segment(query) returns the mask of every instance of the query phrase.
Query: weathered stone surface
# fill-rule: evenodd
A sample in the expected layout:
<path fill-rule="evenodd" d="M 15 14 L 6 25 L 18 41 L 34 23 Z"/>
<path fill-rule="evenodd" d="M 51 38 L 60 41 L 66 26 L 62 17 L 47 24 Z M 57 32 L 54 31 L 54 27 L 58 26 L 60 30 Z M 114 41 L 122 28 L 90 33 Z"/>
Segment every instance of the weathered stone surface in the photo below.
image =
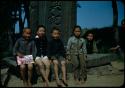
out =
<path fill-rule="evenodd" d="M 84 85 L 77 85 L 80 86 L 87 86 L 94 85 L 103 86 L 101 85 L 107 86 L 107 85 L 112 86 L 116 85 L 117 86 L 122 85 L 124 81 L 123 82 L 124 78 L 124 70 L 122 71 L 120 71 L 112 66 L 111 64 L 101 66 L 99 63 L 98 67 L 94 67 L 86 69 L 88 70 L 87 72 L 88 76 L 87 81 Z M 8 87 L 11 86 L 11 87 L 18 86 L 16 87 L 23 86 L 23 83 L 21 83 L 22 81 L 18 78 L 17 77 L 13 78 L 13 76 L 12 76 L 9 82 Z M 71 73 L 67 73 L 68 83 L 69 83 L 69 87 L 72 86 L 76 86 L 73 82 L 73 78 L 71 74 Z M 38 86 L 40 87 L 44 85 L 42 84 L 43 82 L 41 78 L 42 77 L 39 77 L 37 83 L 38 84 L 33 85 L 34 87 L 37 86 L 38 88 Z M 6 76 L 6 71 L 8 70 L 1 70 L 2 72 L 1 71 L 2 75 L 1 74 L 2 78 L 2 84 L 4 80 L 5 80 Z M 56 83 L 55 80 L 53 81 L 51 81 L 50 84 L 52 87 L 57 85 L 54 83 Z M 68 71 L 70 72 L 73 69 L 71 68 L 70 67 Z M 94 59 L 89 58 L 90 60 L 90 61 Z M 71 66 L 71 64 L 68 64 L 67 66 L 68 68 L 68 65 Z M 98 56 L 101 58 L 103 56 Z M 115 84 L 110 84 L 110 83 L 114 83 Z M 108 53 L 106 56 L 108 55 L 110 56 Z M 107 59 L 109 58 L 103 57 Z M 115 59 L 111 59 L 109 60 L 113 60 Z M 12 60 L 14 59 L 12 58 L 11 58 Z M 18 82 L 18 85 L 15 85 L 17 84 Z M 102 55 L 104 56 L 106 55 Z M 92 57 L 91 55 L 90 57 Z M 97 57 L 96 55 L 95 57 Z M 70 76 L 68 75 L 70 74 Z M 99 81 L 100 83 L 98 83 Z M 101 84 L 99 85 L 97 84 Z M 15 83 L 16 81 L 16 84 Z"/>
<path fill-rule="evenodd" d="M 3 63 L 7 64 L 5 65 L 16 67 L 17 66 L 16 59 L 13 57 L 6 57 L 2 59 Z"/>
<path fill-rule="evenodd" d="M 117 69 L 122 71 L 123 69 L 124 71 L 124 62 L 112 61 L 111 64 L 113 67 Z"/>
<path fill-rule="evenodd" d="M 110 65 L 103 65 L 105 66 L 101 66 L 88 69 L 88 70 L 87 74 L 92 75 L 102 76 L 107 75 L 119 75 L 124 73 L 120 71 L 119 70 L 114 68 Z"/>
<path fill-rule="evenodd" d="M 32 30 L 33 34 L 35 34 L 35 31 L 38 24 L 38 2 L 34 1 L 33 1 L 31 2 L 30 3 L 29 9 L 30 11 L 30 20 L 29 18 L 30 22 L 30 27 Z"/>
<path fill-rule="evenodd" d="M 76 86 L 76 82 L 75 82 L 71 73 L 68 73 L 68 79 L 67 81 L 69 86 L 67 87 L 119 87 L 123 85 L 124 83 L 124 74 L 117 75 L 111 74 L 113 75 L 108 75 L 98 76 L 93 74 L 91 75 L 88 74 L 87 77 L 88 75 L 87 81 L 83 84 L 77 84 Z M 7 87 L 23 87 L 23 81 L 18 78 L 17 77 L 13 75 L 10 80 Z M 33 85 L 33 87 L 44 87 L 44 83 L 41 77 L 39 77 L 36 84 Z M 49 87 L 57 87 L 56 82 L 54 79 L 53 82 L 52 80 L 49 84 Z M 0 73 L 3 73 L 4 69 L 0 71 L 2 72 Z M 2 75 L 2 76 L 6 74 L 7 73 L 3 74 Z"/>
<path fill-rule="evenodd" d="M 88 68 L 92 67 L 101 66 L 106 64 L 110 64 L 110 62 L 115 60 L 119 57 L 115 54 L 88 54 L 87 57 L 86 63 Z M 69 63 L 67 65 L 67 70 L 68 72 L 72 72 L 72 65 L 73 64 Z"/>
<path fill-rule="evenodd" d="M 117 59 L 117 55 L 115 54 L 89 54 L 91 55 L 87 55 L 87 62 L 86 60 L 87 64 L 86 62 L 87 66 L 88 67 L 101 66 L 106 64 L 110 64 L 111 60 L 112 61 Z M 15 60 L 13 60 L 13 57 L 7 57 L 9 58 L 6 58 L 3 60 L 7 63 L 5 64 L 11 65 L 15 67 L 17 66 L 15 65 L 17 65 Z M 66 68 L 67 66 L 67 72 L 72 72 L 72 64 L 71 63 L 67 63 Z M 113 65 L 113 61 L 112 64 L 113 66 L 118 67 L 114 65 L 115 63 Z"/>
<path fill-rule="evenodd" d="M 6 69 L 1 69 L 1 81 L 3 85 L 4 83 L 4 82 L 7 76 L 7 72 L 8 68 L 4 68 Z"/>
<path fill-rule="evenodd" d="M 112 61 L 118 59 L 118 56 L 115 54 L 88 54 L 87 57 L 87 67 L 99 66 L 103 65 L 108 64 Z"/>
<path fill-rule="evenodd" d="M 71 35 L 73 26 L 76 24 L 76 1 L 30 1 L 30 7 L 29 5 L 30 11 L 30 26 L 32 29 L 34 34 L 35 34 L 36 28 L 39 24 L 42 24 L 46 26 L 47 30 L 46 33 L 49 40 L 50 36 L 50 32 L 53 26 L 58 26 L 60 28 L 61 32 L 61 38 L 63 41 L 65 46 L 67 43 L 67 41 L 70 36 Z"/>

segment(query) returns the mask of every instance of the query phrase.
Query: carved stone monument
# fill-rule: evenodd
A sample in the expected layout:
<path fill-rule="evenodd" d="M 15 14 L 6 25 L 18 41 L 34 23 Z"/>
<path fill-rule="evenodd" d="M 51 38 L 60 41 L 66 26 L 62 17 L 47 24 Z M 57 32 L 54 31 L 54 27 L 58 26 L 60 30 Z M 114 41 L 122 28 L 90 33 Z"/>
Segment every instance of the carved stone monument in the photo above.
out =
<path fill-rule="evenodd" d="M 33 31 L 33 33 L 35 33 L 37 25 L 42 24 L 46 26 L 47 30 L 47 37 L 50 38 L 50 30 L 51 30 L 53 26 L 58 26 L 60 28 L 61 32 L 61 37 L 65 45 L 66 45 L 67 41 L 71 34 L 73 26 L 76 24 L 76 1 L 31 1 L 30 4 L 29 8 L 30 10 L 30 26 Z"/>

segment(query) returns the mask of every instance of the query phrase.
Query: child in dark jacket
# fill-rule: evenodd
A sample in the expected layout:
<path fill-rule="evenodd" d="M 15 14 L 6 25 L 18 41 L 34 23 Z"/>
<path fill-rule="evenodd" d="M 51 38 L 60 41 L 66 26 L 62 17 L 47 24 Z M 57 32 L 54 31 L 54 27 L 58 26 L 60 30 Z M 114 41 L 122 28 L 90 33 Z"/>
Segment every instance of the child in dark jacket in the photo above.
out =
<path fill-rule="evenodd" d="M 52 61 L 54 65 L 54 71 L 56 80 L 57 86 L 65 86 L 63 85 L 68 86 L 67 84 L 66 77 L 66 65 L 65 67 L 66 61 L 65 62 L 66 54 L 65 56 L 66 52 L 67 51 L 65 51 L 63 43 L 60 38 L 60 31 L 57 27 L 53 27 L 52 32 L 51 30 L 51 34 L 52 38 L 50 42 L 49 40 L 48 47 L 48 56 Z M 59 79 L 58 72 L 58 66 L 61 66 L 62 74 L 62 83 Z"/>
<path fill-rule="evenodd" d="M 50 85 L 48 85 L 49 81 L 48 78 L 50 70 L 50 62 L 47 56 L 47 47 L 48 43 L 46 35 L 46 30 L 45 26 L 41 25 L 40 24 L 37 28 L 37 32 L 36 35 L 37 33 L 35 40 L 37 50 L 35 62 L 39 69 L 41 75 L 44 79 L 45 81 L 45 85 L 46 87 Z"/>

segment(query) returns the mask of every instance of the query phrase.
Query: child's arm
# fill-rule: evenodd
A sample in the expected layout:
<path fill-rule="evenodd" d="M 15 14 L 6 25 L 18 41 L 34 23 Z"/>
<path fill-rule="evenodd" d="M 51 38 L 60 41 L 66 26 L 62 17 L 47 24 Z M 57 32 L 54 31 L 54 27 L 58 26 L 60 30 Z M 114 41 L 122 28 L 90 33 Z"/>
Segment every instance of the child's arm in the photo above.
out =
<path fill-rule="evenodd" d="M 84 39 L 83 42 L 83 46 L 82 47 L 84 55 L 85 54 L 87 54 L 87 52 L 86 43 Z"/>
<path fill-rule="evenodd" d="M 70 54 L 71 42 L 71 38 L 69 38 L 67 45 L 66 51 L 68 55 Z"/>
<path fill-rule="evenodd" d="M 13 55 L 16 56 L 23 57 L 23 53 L 22 55 L 18 50 L 19 48 L 19 40 L 17 40 L 14 46 L 13 51 Z"/>
<path fill-rule="evenodd" d="M 61 40 L 61 47 L 60 45 L 61 51 L 61 53 L 66 60 L 66 50 L 65 50 L 63 42 Z"/>
<path fill-rule="evenodd" d="M 35 42 L 33 40 L 32 45 L 32 54 L 35 59 L 37 51 L 37 50 Z"/>
<path fill-rule="evenodd" d="M 66 53 L 66 58 L 70 61 L 71 60 L 70 55 L 70 51 L 72 39 L 70 37 L 67 44 Z"/>
<path fill-rule="evenodd" d="M 95 41 L 93 41 L 93 53 L 97 53 L 98 51 L 98 49 Z"/>
<path fill-rule="evenodd" d="M 87 56 L 87 50 L 86 46 L 86 42 L 83 38 L 83 47 L 82 45 L 83 52 L 85 56 L 86 58 Z"/>
<path fill-rule="evenodd" d="M 51 43 L 50 40 L 47 44 L 47 56 L 50 60 L 51 58 L 51 50 L 52 52 L 51 47 Z"/>

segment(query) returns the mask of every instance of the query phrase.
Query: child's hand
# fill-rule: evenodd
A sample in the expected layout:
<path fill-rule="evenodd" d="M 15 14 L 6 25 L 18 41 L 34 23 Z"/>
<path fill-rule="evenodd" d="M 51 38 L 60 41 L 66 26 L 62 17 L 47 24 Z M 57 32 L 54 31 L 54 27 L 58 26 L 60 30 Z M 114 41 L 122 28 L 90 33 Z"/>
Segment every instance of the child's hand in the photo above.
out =
<path fill-rule="evenodd" d="M 71 59 L 70 55 L 67 55 L 66 58 L 68 62 L 72 60 Z"/>
<path fill-rule="evenodd" d="M 84 57 L 85 60 L 87 60 L 87 54 L 85 54 Z"/>
<path fill-rule="evenodd" d="M 70 62 L 67 60 L 69 59 L 64 60 L 66 61 L 66 63 Z"/>
<path fill-rule="evenodd" d="M 20 53 L 19 53 L 17 53 L 17 57 L 18 55 L 21 59 L 24 55 Z"/>

